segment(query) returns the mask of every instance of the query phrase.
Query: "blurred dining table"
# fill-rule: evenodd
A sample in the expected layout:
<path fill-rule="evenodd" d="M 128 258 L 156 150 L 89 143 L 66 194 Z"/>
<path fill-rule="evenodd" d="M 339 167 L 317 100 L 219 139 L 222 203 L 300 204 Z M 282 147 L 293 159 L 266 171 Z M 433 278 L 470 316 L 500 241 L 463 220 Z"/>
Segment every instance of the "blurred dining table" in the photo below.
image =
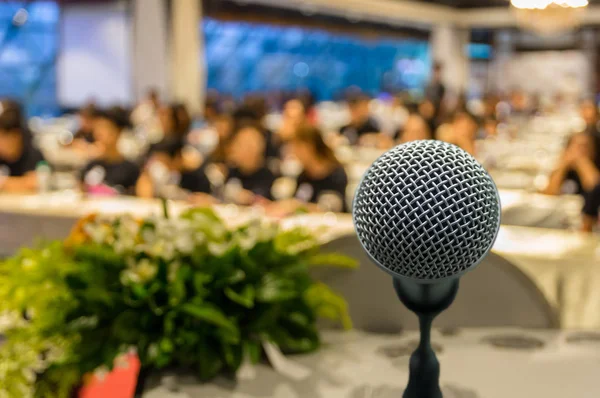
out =
<path fill-rule="evenodd" d="M 451 331 L 434 331 L 431 338 L 441 366 L 440 385 L 445 398 L 562 398 L 566 397 L 593 398 L 600 396 L 600 384 L 596 381 L 600 364 L 600 332 L 589 332 L 512 329 L 460 329 Z M 401 397 L 408 380 L 409 359 L 417 344 L 418 335 L 414 332 L 386 335 L 369 334 L 359 331 L 343 332 L 332 331 L 323 333 L 323 347 L 313 354 L 286 357 L 285 365 L 264 363 L 245 369 L 236 380 L 221 378 L 202 385 L 191 376 L 173 374 L 155 377 L 153 385 L 147 386 L 144 398 L 394 398 Z"/>
<path fill-rule="evenodd" d="M 502 225 L 492 251 L 504 257 L 524 272 L 537 285 L 551 305 L 559 312 L 561 326 L 567 328 L 600 328 L 600 241 L 596 235 L 567 230 L 509 225 Z M 163 215 L 162 201 L 127 197 L 103 198 L 86 198 L 75 192 L 41 195 L 0 195 L 0 255 L 10 255 L 21 247 L 34 245 L 37 240 L 64 239 L 78 219 L 90 213 L 112 216 L 126 213 L 139 217 L 154 215 L 159 216 Z M 283 228 L 299 226 L 313 230 L 324 244 L 355 233 L 351 214 L 324 213 L 289 217 L 278 221 Z M 231 223 L 242 223 L 248 219 L 266 217 L 260 208 L 242 208 L 232 205 L 221 205 L 214 208 L 225 221 Z M 500 196 L 505 210 L 533 200 L 529 193 L 501 191 Z M 169 202 L 170 214 L 176 214 L 190 207 L 186 202 Z M 538 200 L 546 200 L 550 203 L 557 198 L 545 197 Z"/>

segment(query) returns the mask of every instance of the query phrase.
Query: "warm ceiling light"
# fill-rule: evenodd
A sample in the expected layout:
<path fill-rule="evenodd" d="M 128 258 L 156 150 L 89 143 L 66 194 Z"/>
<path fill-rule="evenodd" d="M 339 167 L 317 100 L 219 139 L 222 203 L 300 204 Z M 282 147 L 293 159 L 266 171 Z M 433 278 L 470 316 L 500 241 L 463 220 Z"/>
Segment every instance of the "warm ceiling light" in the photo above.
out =
<path fill-rule="evenodd" d="M 589 4 L 589 0 L 511 0 L 512 6 L 519 9 L 545 9 L 549 7 L 556 6 L 567 8 L 576 8 L 585 7 Z"/>
<path fill-rule="evenodd" d="M 583 11 L 589 4 L 589 0 L 510 0 L 518 22 L 525 29 L 530 30 L 540 34 L 549 35 L 561 33 L 565 31 L 572 30 L 580 25 L 581 15 Z"/>

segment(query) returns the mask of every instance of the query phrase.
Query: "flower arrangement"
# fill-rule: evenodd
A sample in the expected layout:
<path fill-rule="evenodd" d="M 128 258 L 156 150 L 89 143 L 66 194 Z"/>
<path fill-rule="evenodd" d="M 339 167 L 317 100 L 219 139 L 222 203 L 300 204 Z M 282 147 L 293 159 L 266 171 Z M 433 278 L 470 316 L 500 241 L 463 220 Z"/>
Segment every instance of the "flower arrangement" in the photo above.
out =
<path fill-rule="evenodd" d="M 23 249 L 16 255 L 0 264 L 0 327 L 6 339 L 0 347 L 0 398 L 28 397 L 70 398 L 86 376 L 102 368 L 111 368 L 116 358 L 135 349 L 144 369 L 155 370 L 174 368 L 192 370 L 201 380 L 208 380 L 222 372 L 234 374 L 245 360 L 260 361 L 262 354 L 262 343 L 269 340 L 286 353 L 302 353 L 318 349 L 319 335 L 316 325 L 317 317 L 324 317 L 340 321 L 345 328 L 351 327 L 345 301 L 326 286 L 313 280 L 309 274 L 309 267 L 327 265 L 353 267 L 354 261 L 343 256 L 319 253 L 317 239 L 304 229 L 281 230 L 277 225 L 254 221 L 240 227 L 230 228 L 210 209 L 192 209 L 174 218 L 155 217 L 138 220 L 127 216 L 109 219 L 93 216 L 81 220 L 65 242 L 51 242 L 34 249 Z"/>

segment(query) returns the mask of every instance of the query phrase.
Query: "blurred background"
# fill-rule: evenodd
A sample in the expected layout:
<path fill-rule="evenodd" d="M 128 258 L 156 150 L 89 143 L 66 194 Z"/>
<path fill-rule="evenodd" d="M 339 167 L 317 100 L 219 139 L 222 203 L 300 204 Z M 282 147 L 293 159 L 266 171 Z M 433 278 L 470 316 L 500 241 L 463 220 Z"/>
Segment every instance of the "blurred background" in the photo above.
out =
<path fill-rule="evenodd" d="M 490 347 L 531 350 L 545 348 L 555 361 L 525 361 L 517 350 L 509 362 L 493 361 L 507 377 L 521 382 L 525 371 L 529 376 L 519 396 L 502 377 L 480 378 L 485 397 L 549 396 L 598 397 L 593 389 L 599 354 L 600 304 L 600 243 L 598 239 L 600 204 L 600 0 L 566 0 L 65 0 L 57 1 L 0 1 L 0 257 L 8 256 L 40 239 L 64 239 L 78 220 L 88 214 L 154 216 L 168 200 L 173 211 L 211 205 L 227 222 L 256 217 L 330 232 L 318 236 L 323 249 L 352 256 L 362 265 L 359 270 L 321 277 L 342 293 L 357 329 L 372 332 L 396 332 L 417 327 L 413 315 L 389 310 L 398 305 L 388 277 L 372 266 L 357 240 L 350 215 L 356 184 L 373 161 L 395 145 L 429 138 L 455 144 L 476 158 L 495 180 L 503 206 L 499 236 L 485 264 L 465 277 L 455 307 L 435 325 L 452 329 L 442 337 L 456 350 L 456 380 L 480 369 L 476 360 L 469 369 L 452 328 L 518 328 L 512 334 L 491 340 Z M 483 335 L 467 335 L 466 341 L 482 349 Z M 560 329 L 553 334 L 523 334 L 525 329 Z M 590 333 L 567 336 L 567 331 L 584 329 Z M 255 389 L 262 398 L 268 378 Z M 315 360 L 310 366 L 317 368 L 327 361 Z M 313 390 L 298 397 L 318 397 Z M 313 388 L 315 381 L 293 389 Z M 367 392 L 352 397 L 375 397 Z M 570 379 L 570 372 L 586 379 Z M 559 389 L 580 388 L 580 393 Z M 203 396 L 223 396 L 204 391 Z"/>

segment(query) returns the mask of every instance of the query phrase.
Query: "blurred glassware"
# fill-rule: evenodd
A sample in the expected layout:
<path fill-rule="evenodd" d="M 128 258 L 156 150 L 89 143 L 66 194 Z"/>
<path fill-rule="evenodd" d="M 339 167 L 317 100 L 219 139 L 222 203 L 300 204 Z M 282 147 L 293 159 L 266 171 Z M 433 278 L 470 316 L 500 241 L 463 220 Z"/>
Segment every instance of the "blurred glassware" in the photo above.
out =
<path fill-rule="evenodd" d="M 52 170 L 46 161 L 40 161 L 36 166 L 36 173 L 38 188 L 38 194 L 45 194 L 51 191 L 52 174 Z"/>
<path fill-rule="evenodd" d="M 344 207 L 344 202 L 345 198 L 341 197 L 340 194 L 334 191 L 325 191 L 318 197 L 317 203 L 320 209 L 324 211 L 329 212 L 339 213 L 343 211 Z"/>
<path fill-rule="evenodd" d="M 284 160 L 283 160 L 280 167 L 281 175 L 285 177 L 289 177 L 294 178 L 298 177 L 303 171 L 303 166 L 295 157 L 289 156 Z"/>
<path fill-rule="evenodd" d="M 289 199 L 293 197 L 296 191 L 297 185 L 296 179 L 291 177 L 280 177 L 275 180 L 272 187 L 271 192 L 273 198 L 277 201 L 282 200 Z"/>
<path fill-rule="evenodd" d="M 236 178 L 231 178 L 225 185 L 223 191 L 223 199 L 228 203 L 237 203 L 240 194 L 243 190 L 243 186 L 241 181 Z"/>

